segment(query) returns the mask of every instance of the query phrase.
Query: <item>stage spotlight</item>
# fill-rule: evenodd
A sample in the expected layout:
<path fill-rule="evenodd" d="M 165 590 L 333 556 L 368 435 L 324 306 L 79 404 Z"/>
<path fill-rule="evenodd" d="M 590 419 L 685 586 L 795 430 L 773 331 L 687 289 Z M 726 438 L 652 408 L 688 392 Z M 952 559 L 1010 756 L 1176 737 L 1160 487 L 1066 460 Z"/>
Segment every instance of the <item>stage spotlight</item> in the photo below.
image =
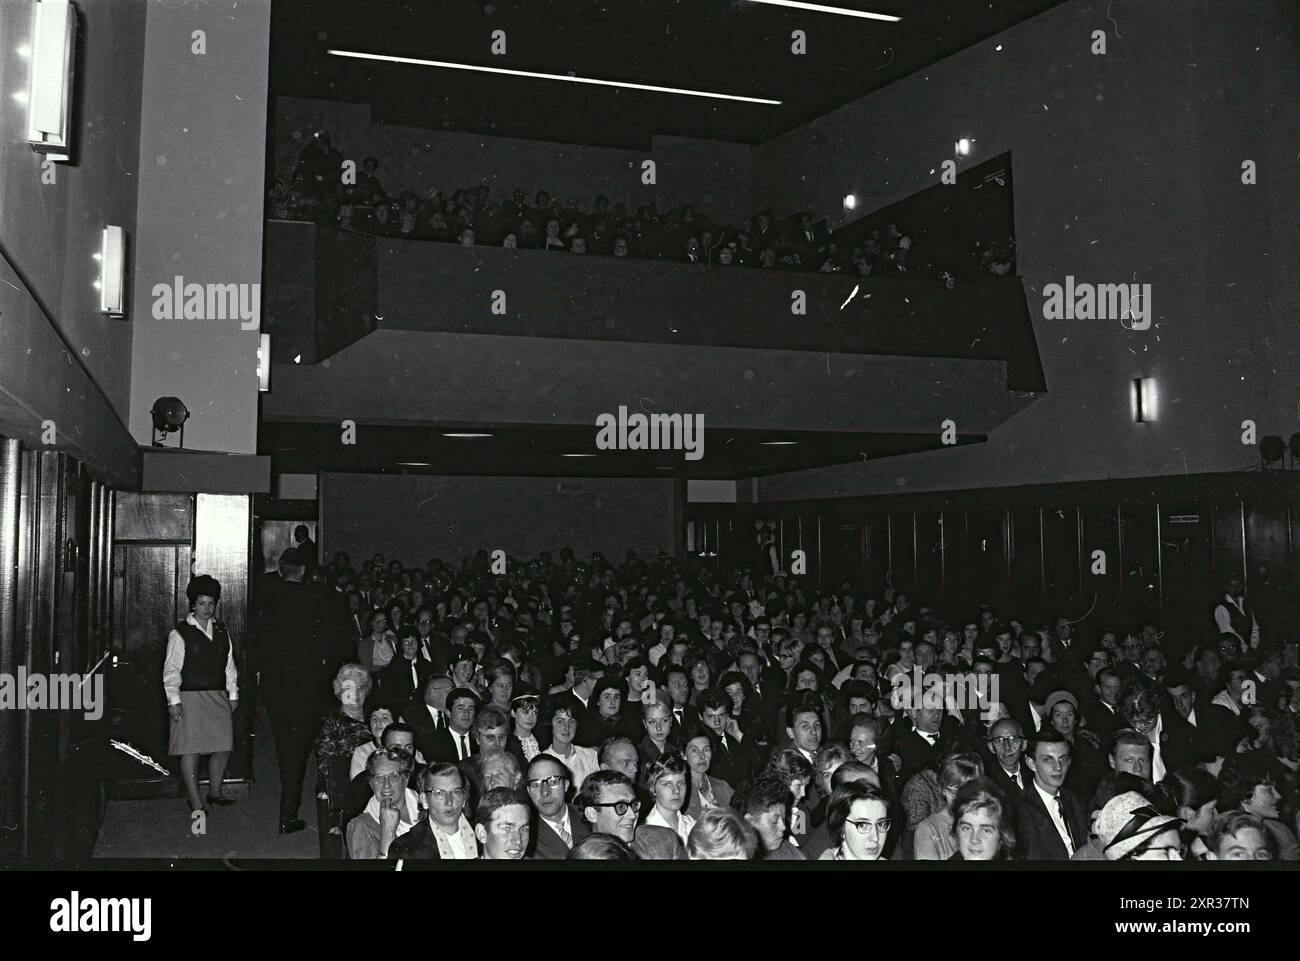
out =
<path fill-rule="evenodd" d="M 1268 435 L 1260 439 L 1259 451 L 1264 466 L 1280 464 L 1286 452 L 1286 446 L 1279 435 Z"/>
<path fill-rule="evenodd" d="M 162 442 L 167 434 L 179 431 L 178 448 L 184 448 L 184 425 L 191 414 L 182 401 L 175 397 L 160 397 L 155 402 L 151 410 L 154 431 L 153 446 L 160 447 L 168 446 Z"/>

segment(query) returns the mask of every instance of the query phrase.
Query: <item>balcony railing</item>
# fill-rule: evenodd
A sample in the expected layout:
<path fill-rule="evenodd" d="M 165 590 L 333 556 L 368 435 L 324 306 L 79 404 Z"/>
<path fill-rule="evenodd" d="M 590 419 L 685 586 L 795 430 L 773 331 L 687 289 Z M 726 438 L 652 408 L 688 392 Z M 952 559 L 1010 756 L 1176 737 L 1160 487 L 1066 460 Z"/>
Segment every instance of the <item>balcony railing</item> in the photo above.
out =
<path fill-rule="evenodd" d="M 939 280 L 898 277 L 879 279 L 602 257 L 376 237 L 323 226 L 273 221 L 267 224 L 264 300 L 276 361 L 318 362 L 377 327 L 436 332 L 931 357 L 1006 360 L 1009 390 L 1042 391 L 1045 387 L 1024 288 L 1019 278 L 991 276 L 949 288 Z"/>

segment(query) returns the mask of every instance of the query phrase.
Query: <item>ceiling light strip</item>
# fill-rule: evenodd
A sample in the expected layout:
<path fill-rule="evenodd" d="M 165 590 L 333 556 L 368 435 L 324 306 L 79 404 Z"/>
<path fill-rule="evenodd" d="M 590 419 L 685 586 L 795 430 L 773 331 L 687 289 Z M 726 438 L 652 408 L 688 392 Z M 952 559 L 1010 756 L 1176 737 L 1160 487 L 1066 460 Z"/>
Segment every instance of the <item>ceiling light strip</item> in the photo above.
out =
<path fill-rule="evenodd" d="M 606 80 L 459 63 L 373 54 L 354 51 L 330 49 L 327 54 L 342 57 L 462 70 L 528 78 L 571 82 L 661 93 L 666 93 L 767 105 L 781 105 L 782 101 L 713 92 L 635 83 L 631 82 Z"/>
<path fill-rule="evenodd" d="M 750 2 L 760 3 L 806 11 L 839 15 L 863 19 L 868 19 L 886 22 L 901 22 L 901 17 L 852 9 L 805 2 L 798 0 L 750 0 Z"/>

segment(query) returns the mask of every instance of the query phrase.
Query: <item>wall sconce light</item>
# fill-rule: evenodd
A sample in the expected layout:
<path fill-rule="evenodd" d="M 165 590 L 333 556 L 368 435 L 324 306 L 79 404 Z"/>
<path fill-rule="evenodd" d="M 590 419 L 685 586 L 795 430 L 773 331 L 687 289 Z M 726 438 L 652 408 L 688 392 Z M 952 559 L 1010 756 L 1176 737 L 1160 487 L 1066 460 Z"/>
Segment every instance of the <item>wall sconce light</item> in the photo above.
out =
<path fill-rule="evenodd" d="M 857 197 L 853 194 L 847 194 L 843 199 L 843 210 L 850 211 L 856 209 L 857 203 Z"/>
<path fill-rule="evenodd" d="M 955 142 L 955 155 L 959 157 L 964 157 L 969 156 L 973 140 L 968 138 L 962 138 Z"/>
<path fill-rule="evenodd" d="M 30 57 L 30 86 L 28 98 L 28 141 L 32 148 L 54 161 L 67 162 L 70 157 L 71 103 L 76 35 L 76 12 L 70 0 L 32 0 L 32 35 Z"/>
<path fill-rule="evenodd" d="M 261 333 L 257 353 L 257 365 L 258 387 L 259 392 L 269 392 L 271 360 L 271 335 L 267 333 Z"/>
<path fill-rule="evenodd" d="M 1132 383 L 1132 407 L 1135 423 L 1147 423 L 1154 422 L 1158 415 L 1158 394 L 1155 378 L 1135 378 Z"/>
<path fill-rule="evenodd" d="M 100 276 L 95 285 L 100 294 L 100 312 L 113 317 L 124 317 L 125 275 L 125 237 L 123 229 L 117 226 L 106 226 L 103 230 L 101 240 L 101 250 L 95 257 L 100 263 Z"/>

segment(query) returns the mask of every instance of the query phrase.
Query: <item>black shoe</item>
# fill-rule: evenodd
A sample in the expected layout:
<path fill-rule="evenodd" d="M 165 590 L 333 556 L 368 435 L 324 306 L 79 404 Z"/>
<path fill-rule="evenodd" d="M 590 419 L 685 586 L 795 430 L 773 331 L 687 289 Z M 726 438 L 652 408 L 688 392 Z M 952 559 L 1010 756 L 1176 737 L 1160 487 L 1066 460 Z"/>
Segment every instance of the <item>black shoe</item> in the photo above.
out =
<path fill-rule="evenodd" d="M 207 798 L 207 803 L 221 807 L 228 807 L 237 803 L 236 799 L 220 795 L 216 796 L 210 794 Z"/>
<path fill-rule="evenodd" d="M 279 825 L 279 834 L 286 834 L 295 833 L 304 829 L 306 825 L 304 820 L 297 818 L 281 818 Z"/>

